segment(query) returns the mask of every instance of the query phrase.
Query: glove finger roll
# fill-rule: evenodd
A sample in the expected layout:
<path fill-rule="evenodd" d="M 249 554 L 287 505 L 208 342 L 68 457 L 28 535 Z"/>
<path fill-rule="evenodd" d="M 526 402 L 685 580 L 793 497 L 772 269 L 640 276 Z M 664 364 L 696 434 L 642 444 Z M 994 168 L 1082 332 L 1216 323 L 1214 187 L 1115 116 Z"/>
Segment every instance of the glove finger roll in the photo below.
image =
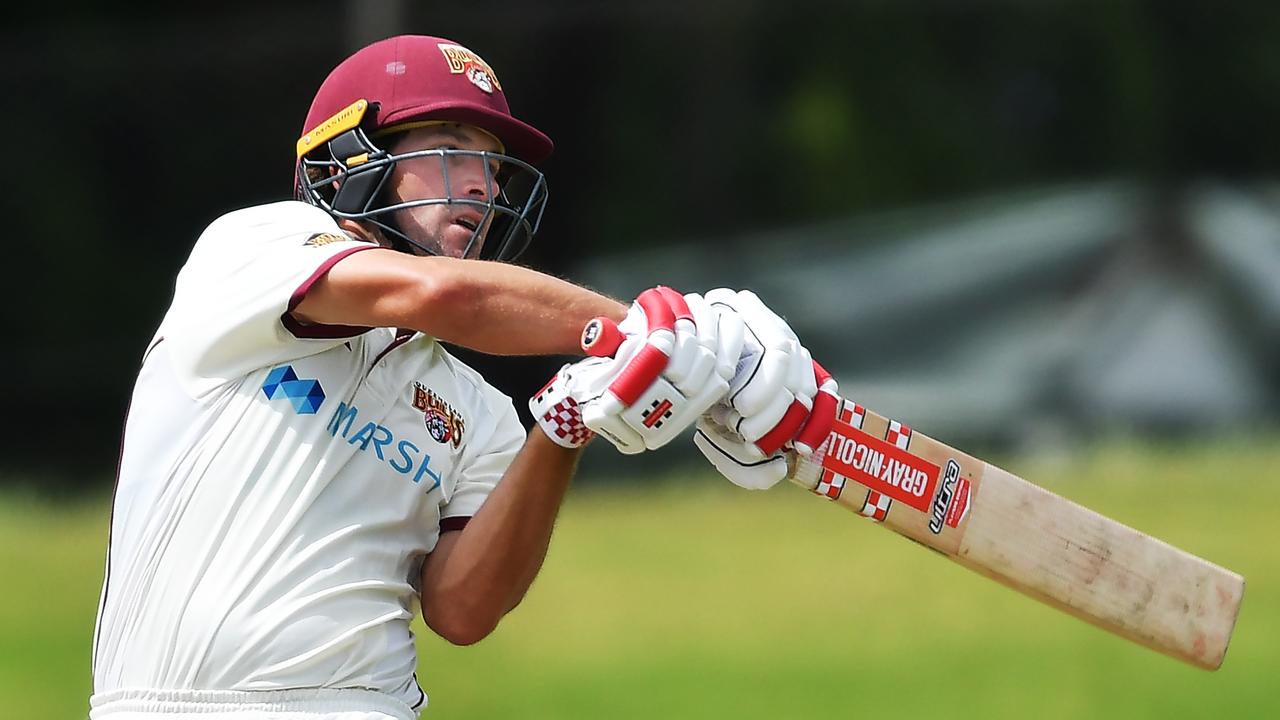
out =
<path fill-rule="evenodd" d="M 781 394 L 787 391 L 786 384 L 791 372 L 791 358 L 787 356 L 783 349 L 764 349 L 758 358 L 754 370 L 744 373 L 741 387 L 735 389 L 730 398 L 731 404 L 743 415 L 750 416 L 758 414 Z M 776 422 L 780 414 L 769 422 Z M 788 401 L 792 398 L 788 392 Z"/>
<path fill-rule="evenodd" d="M 800 429 L 811 412 L 801 401 L 797 400 L 791 403 L 782 419 L 772 428 L 754 443 L 763 454 L 770 455 L 782 448 L 784 444 L 790 441 Z"/>
<path fill-rule="evenodd" d="M 735 425 L 731 426 L 749 442 L 754 442 L 773 430 L 776 425 L 781 422 L 789 411 L 791 406 L 796 403 L 796 398 L 788 391 L 783 389 L 769 399 L 768 403 L 754 414 L 740 413 L 741 418 Z M 807 413 L 807 408 L 801 408 Z M 786 437 L 788 441 L 791 436 Z"/>
<path fill-rule="evenodd" d="M 797 434 L 793 444 L 796 451 L 804 455 L 812 455 L 829 436 L 831 427 L 834 422 L 836 409 L 838 402 L 838 385 L 833 378 L 817 361 L 813 361 L 815 381 L 819 388 L 814 400 L 813 408 L 805 424 Z"/>
<path fill-rule="evenodd" d="M 815 377 L 814 364 L 810 352 L 801 345 L 797 343 L 792 365 L 792 374 L 789 380 L 788 385 L 798 397 L 806 399 L 809 406 L 817 391 L 817 385 Z"/>

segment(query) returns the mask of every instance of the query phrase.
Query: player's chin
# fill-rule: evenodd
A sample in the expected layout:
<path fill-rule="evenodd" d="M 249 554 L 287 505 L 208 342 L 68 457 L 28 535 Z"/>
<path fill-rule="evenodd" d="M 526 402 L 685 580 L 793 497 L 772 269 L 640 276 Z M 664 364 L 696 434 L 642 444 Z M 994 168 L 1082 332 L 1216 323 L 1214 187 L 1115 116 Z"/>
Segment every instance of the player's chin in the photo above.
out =
<path fill-rule="evenodd" d="M 482 239 L 477 237 L 474 229 L 462 223 L 454 222 L 445 227 L 441 235 L 441 254 L 457 258 L 478 256 Z M 473 238 L 475 239 L 474 247 L 471 247 Z"/>

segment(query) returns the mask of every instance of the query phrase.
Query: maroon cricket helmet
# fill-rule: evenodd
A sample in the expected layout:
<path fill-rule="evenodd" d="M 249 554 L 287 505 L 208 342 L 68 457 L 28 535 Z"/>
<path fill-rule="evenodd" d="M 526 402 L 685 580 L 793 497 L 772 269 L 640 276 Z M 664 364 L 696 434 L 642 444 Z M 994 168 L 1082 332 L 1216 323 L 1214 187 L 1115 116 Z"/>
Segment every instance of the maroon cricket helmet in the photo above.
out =
<path fill-rule="evenodd" d="M 338 65 L 323 82 L 312 103 L 303 127 L 304 134 L 312 131 L 361 98 L 370 102 L 370 109 L 363 124 L 369 132 L 412 121 L 440 120 L 464 123 L 489 132 L 505 145 L 505 153 L 532 164 L 542 162 L 553 152 L 553 143 L 544 133 L 512 116 L 502 87 L 492 68 L 472 51 L 450 40 L 423 35 L 403 35 L 385 39 L 364 47 Z"/>
<path fill-rule="evenodd" d="M 549 157 L 554 146 L 546 135 L 511 115 L 500 81 L 487 63 L 467 48 L 440 37 L 405 35 L 386 39 L 365 47 L 339 64 L 322 84 L 313 101 L 296 149 L 295 197 L 325 210 L 336 218 L 366 221 L 378 227 L 399 249 L 411 251 L 410 245 L 435 255 L 444 252 L 436 238 L 411 236 L 399 225 L 399 211 L 422 205 L 446 205 L 480 214 L 480 219 L 460 217 L 455 221 L 469 224 L 473 234 L 460 256 L 505 260 L 515 259 L 538 231 L 548 196 L 544 175 L 533 165 Z M 458 194 L 449 186 L 442 196 L 392 200 L 384 191 L 393 168 L 405 158 L 435 158 L 447 178 L 446 160 L 469 157 L 484 161 L 486 192 L 480 197 Z M 497 152 L 437 147 L 393 154 L 379 139 L 383 134 L 435 122 L 459 122 L 491 134 L 503 147 Z"/>

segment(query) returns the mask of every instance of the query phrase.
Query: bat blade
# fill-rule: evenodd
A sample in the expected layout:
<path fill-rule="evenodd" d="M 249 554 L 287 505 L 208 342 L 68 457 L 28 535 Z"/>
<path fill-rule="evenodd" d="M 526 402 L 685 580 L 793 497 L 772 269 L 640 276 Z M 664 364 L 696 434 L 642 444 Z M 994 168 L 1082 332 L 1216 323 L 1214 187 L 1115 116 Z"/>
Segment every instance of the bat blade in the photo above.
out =
<path fill-rule="evenodd" d="M 1243 577 L 1104 516 L 844 399 L 829 439 L 812 458 L 796 459 L 789 480 L 922 544 L 983 575 L 1131 641 L 1207 670 L 1216 670 L 1223 662 L 1243 595 Z"/>

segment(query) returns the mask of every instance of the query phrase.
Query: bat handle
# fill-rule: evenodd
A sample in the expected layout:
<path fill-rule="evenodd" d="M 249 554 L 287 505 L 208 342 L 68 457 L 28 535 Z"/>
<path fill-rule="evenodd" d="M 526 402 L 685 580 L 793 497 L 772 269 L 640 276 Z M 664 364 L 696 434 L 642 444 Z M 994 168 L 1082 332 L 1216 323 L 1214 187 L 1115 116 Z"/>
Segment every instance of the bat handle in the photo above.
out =
<path fill-rule="evenodd" d="M 665 357 L 670 358 L 674 350 L 675 336 L 675 326 L 678 321 L 694 322 L 692 313 L 682 295 L 677 291 L 665 286 L 657 286 L 640 293 L 634 304 L 640 309 L 647 324 L 647 343 Z M 586 354 L 597 357 L 613 357 L 626 338 L 614 320 L 606 316 L 597 316 L 584 325 L 579 345 Z"/>
<path fill-rule="evenodd" d="M 615 321 L 610 318 L 602 316 L 590 320 L 584 327 L 580 341 L 581 349 L 588 355 L 598 357 L 612 357 L 621 345 L 625 337 Z"/>

